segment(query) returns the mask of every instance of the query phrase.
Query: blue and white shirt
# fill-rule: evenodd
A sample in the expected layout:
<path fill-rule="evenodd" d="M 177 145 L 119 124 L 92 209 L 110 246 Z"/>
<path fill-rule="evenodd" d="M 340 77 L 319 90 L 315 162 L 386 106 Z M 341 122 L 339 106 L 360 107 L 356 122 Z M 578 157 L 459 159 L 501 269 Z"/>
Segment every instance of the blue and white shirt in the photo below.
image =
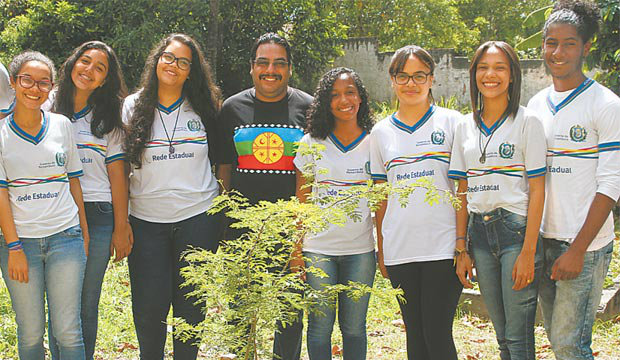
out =
<path fill-rule="evenodd" d="M 313 189 L 314 193 L 319 199 L 323 196 L 337 196 L 341 190 L 361 185 L 365 186 L 370 179 L 369 162 L 370 158 L 368 134 L 364 131 L 357 139 L 347 146 L 343 145 L 332 133 L 324 140 L 313 138 L 307 134 L 299 141 L 308 145 L 319 144 L 325 146 L 325 150 L 321 153 L 322 157 L 316 161 L 309 155 L 302 156 L 298 153 L 294 160 L 295 167 L 301 171 L 306 163 L 315 162 L 316 166 L 314 175 L 317 182 L 328 186 Z M 334 256 L 362 254 L 374 250 L 373 223 L 367 201 L 361 199 L 356 210 L 361 217 L 357 222 L 349 218 L 343 226 L 331 224 L 328 229 L 320 233 L 310 235 L 304 239 L 303 246 L 304 251 Z M 327 170 L 326 174 L 319 171 Z"/>
<path fill-rule="evenodd" d="M 8 188 L 9 198 L 18 236 L 22 238 L 37 238 L 49 236 L 79 224 L 78 209 L 70 192 L 69 179 L 82 176 L 82 168 L 69 119 L 62 115 L 42 111 L 42 128 L 36 136 L 32 136 L 21 129 L 14 120 L 13 115 L 0 120 L 0 187 Z"/>
<path fill-rule="evenodd" d="M 372 179 L 383 180 L 393 183 L 403 180 L 408 183 L 413 183 L 423 177 L 430 177 L 438 189 L 454 191 L 454 181 L 448 178 L 448 172 L 455 130 L 462 117 L 461 113 L 433 105 L 423 117 L 413 126 L 408 126 L 392 115 L 375 124 L 370 136 L 370 164 Z M 386 212 L 382 225 L 384 264 L 395 265 L 412 262 L 430 261 L 452 259 L 455 247 L 455 210 L 450 203 L 442 202 L 431 206 L 424 201 L 426 193 L 423 189 L 418 189 L 410 196 L 408 206 L 402 208 L 396 194 L 388 199 Z"/>
<path fill-rule="evenodd" d="M 552 86 L 541 91 L 531 99 L 528 105 L 542 120 L 548 145 L 547 159 L 546 198 L 542 224 L 542 236 L 572 242 L 584 224 L 588 211 L 596 193 L 600 193 L 617 201 L 620 194 L 620 99 L 610 90 L 590 79 L 586 79 L 578 88 L 564 92 L 556 92 Z M 614 225 L 611 213 L 587 250 L 591 251 L 600 249 L 614 239 Z"/>
<path fill-rule="evenodd" d="M 507 114 L 489 129 L 482 121 L 479 126 L 471 114 L 457 127 L 450 165 L 449 177 L 455 179 L 466 179 L 468 187 L 467 196 L 468 212 L 485 213 L 498 208 L 502 208 L 527 217 L 529 194 L 528 179 L 546 175 L 546 139 L 541 121 L 530 111 L 521 105 L 515 117 Z"/>
<path fill-rule="evenodd" d="M 0 114 L 7 114 L 11 112 L 14 106 L 14 92 L 10 85 L 10 78 L 9 74 L 7 70 L 1 62 L 0 65 Z"/>
<path fill-rule="evenodd" d="M 119 130 L 114 130 L 100 138 L 92 134 L 91 129 L 91 123 L 93 116 L 91 107 L 87 107 L 79 112 L 74 114 L 72 124 L 75 138 L 80 158 L 84 171 L 84 175 L 80 181 L 85 202 L 112 202 L 110 182 L 107 170 L 107 165 L 115 161 L 124 160 L 124 153 L 122 148 L 123 142 L 123 133 Z"/>
<path fill-rule="evenodd" d="M 181 221 L 205 212 L 211 205 L 213 200 L 219 193 L 219 186 L 213 173 L 208 155 L 208 147 L 206 131 L 200 118 L 194 111 L 188 101 L 182 97 L 168 107 L 158 105 L 153 114 L 154 118 L 151 137 L 146 145 L 140 169 L 133 169 L 129 180 L 130 190 L 130 215 L 146 221 L 160 223 L 171 223 Z M 123 107 L 123 121 L 127 124 L 133 113 L 138 93 L 126 97 Z M 169 151 L 172 144 L 174 152 Z"/>

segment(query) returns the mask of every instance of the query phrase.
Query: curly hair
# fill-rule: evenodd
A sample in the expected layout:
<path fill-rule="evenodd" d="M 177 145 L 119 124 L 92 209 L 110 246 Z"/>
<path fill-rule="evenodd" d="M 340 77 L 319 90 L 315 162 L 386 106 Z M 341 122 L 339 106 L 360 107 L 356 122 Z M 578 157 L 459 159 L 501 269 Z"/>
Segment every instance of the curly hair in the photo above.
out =
<path fill-rule="evenodd" d="M 51 80 L 53 83 L 56 76 L 56 72 L 55 67 L 53 61 L 43 54 L 37 51 L 25 51 L 15 56 L 9 64 L 8 68 L 9 74 L 12 80 L 16 81 L 20 71 L 25 64 L 31 61 L 37 61 L 42 63 L 46 65 L 50 72 Z"/>
<path fill-rule="evenodd" d="M 125 150 L 128 161 L 139 169 L 142 164 L 142 158 L 146 143 L 150 140 L 154 118 L 154 113 L 158 103 L 158 80 L 156 71 L 159 58 L 170 43 L 176 41 L 188 46 L 191 50 L 192 56 L 190 75 L 183 84 L 182 94 L 189 102 L 192 108 L 199 116 L 206 130 L 208 142 L 212 144 L 215 128 L 215 120 L 221 106 L 221 92 L 214 81 L 211 69 L 199 44 L 190 36 L 183 34 L 171 34 L 159 42 L 151 52 L 147 59 L 142 73 L 139 94 L 135 104 L 135 108 L 132 116 L 129 120 L 128 129 L 128 134 L 125 139 Z M 209 146 L 209 157 L 212 158 L 213 146 Z"/>
<path fill-rule="evenodd" d="M 560 0 L 555 5 L 551 14 L 544 24 L 543 31 L 543 39 L 546 39 L 548 28 L 555 23 L 573 25 L 576 29 L 584 44 L 592 39 L 599 29 L 599 24 L 601 17 L 597 4 L 592 1 L 574 0 Z"/>
<path fill-rule="evenodd" d="M 306 131 L 313 137 L 319 139 L 324 139 L 334 130 L 335 122 L 331 109 L 331 94 L 335 81 L 343 74 L 349 74 L 354 81 L 358 91 L 361 101 L 357 116 L 357 123 L 360 128 L 368 132 L 370 131 L 374 123 L 371 110 L 369 106 L 369 95 L 359 75 L 353 70 L 349 68 L 339 67 L 330 70 L 321 77 L 314 95 L 314 99 L 308 110 L 306 117 L 307 126 Z"/>
<path fill-rule="evenodd" d="M 118 57 L 111 47 L 101 41 L 88 41 L 77 47 L 61 66 L 59 76 L 57 92 L 54 100 L 53 111 L 64 115 L 73 121 L 75 88 L 71 75 L 76 63 L 85 52 L 92 49 L 99 50 L 106 54 L 108 61 L 108 70 L 106 78 L 103 84 L 92 92 L 87 101 L 93 112 L 93 119 L 91 123 L 91 133 L 99 139 L 115 129 L 124 130 L 121 115 L 121 107 L 123 98 L 127 95 L 127 89 Z"/>

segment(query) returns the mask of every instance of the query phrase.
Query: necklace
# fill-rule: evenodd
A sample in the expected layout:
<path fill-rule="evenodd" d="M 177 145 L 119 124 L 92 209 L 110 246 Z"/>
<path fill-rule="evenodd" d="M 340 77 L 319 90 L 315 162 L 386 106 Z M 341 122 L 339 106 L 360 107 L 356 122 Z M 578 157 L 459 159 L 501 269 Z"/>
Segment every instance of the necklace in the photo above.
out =
<path fill-rule="evenodd" d="M 497 129 L 492 130 L 483 149 L 482 144 L 482 135 L 483 129 L 482 131 L 483 120 L 480 114 L 477 115 L 478 120 L 479 134 L 479 148 L 481 155 L 478 161 L 482 164 L 486 163 L 486 151 L 489 144 L 493 136 Z M 507 108 L 500 118 L 495 124 L 500 123 L 508 116 L 508 110 Z"/>
<path fill-rule="evenodd" d="M 161 112 L 158 107 L 158 112 L 162 126 L 163 126 L 167 139 L 169 143 L 169 154 L 173 154 L 175 151 L 175 149 L 173 145 L 173 141 L 177 126 L 180 112 L 181 108 L 181 106 L 179 106 L 178 110 L 177 108 L 177 113 L 173 130 L 172 135 L 172 137 L 169 136 L 168 132 L 162 117 Z"/>

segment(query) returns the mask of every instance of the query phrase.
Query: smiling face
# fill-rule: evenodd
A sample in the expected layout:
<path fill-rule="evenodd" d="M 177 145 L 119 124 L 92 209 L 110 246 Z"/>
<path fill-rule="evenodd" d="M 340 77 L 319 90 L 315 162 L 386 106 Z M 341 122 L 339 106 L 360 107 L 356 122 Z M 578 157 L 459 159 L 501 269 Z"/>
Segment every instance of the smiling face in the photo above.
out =
<path fill-rule="evenodd" d="M 584 76 L 582 70 L 583 60 L 589 52 L 591 45 L 589 41 L 585 43 L 579 35 L 575 26 L 570 24 L 556 23 L 549 26 L 543 44 L 543 57 L 552 75 L 554 82 L 566 83 L 567 89 L 573 88 L 579 85 Z"/>
<path fill-rule="evenodd" d="M 401 106 L 415 106 L 423 104 L 425 105 L 429 103 L 429 93 L 434 79 L 433 75 L 428 75 L 425 83 L 421 84 L 415 83 L 412 79 L 408 79 L 407 83 L 402 85 L 397 84 L 393 76 L 391 77 L 392 85 Z M 427 74 L 431 72 L 430 68 L 416 56 L 411 55 L 406 62 L 403 68 L 398 73 L 412 76 L 418 74 Z"/>
<path fill-rule="evenodd" d="M 336 80 L 333 85 L 331 92 L 331 100 L 330 104 L 331 112 L 336 122 L 357 122 L 357 116 L 361 102 L 361 97 L 353 79 L 349 73 L 342 73 Z"/>
<path fill-rule="evenodd" d="M 495 46 L 490 46 L 482 56 L 476 66 L 476 83 L 479 90 L 485 100 L 496 99 L 500 97 L 508 99 L 509 86 L 512 81 L 510 67 L 510 61 L 504 52 Z"/>
<path fill-rule="evenodd" d="M 173 61 L 172 63 L 168 64 L 160 57 L 157 64 L 156 72 L 160 87 L 178 88 L 183 86 L 190 73 L 190 69 L 183 70 L 178 67 L 177 61 Z M 192 62 L 192 51 L 188 46 L 178 41 L 173 40 L 163 51 L 173 54 L 177 58 L 185 58 Z"/>
<path fill-rule="evenodd" d="M 71 78 L 77 90 L 84 91 L 92 93 L 95 89 L 103 85 L 107 77 L 109 65 L 107 54 L 103 51 L 98 49 L 88 49 L 77 59 L 71 72 Z"/>
<path fill-rule="evenodd" d="M 41 81 L 52 81 L 52 76 L 51 71 L 47 65 L 39 61 L 29 61 L 23 64 L 16 77 L 11 79 L 11 84 L 15 91 L 16 107 L 19 108 L 21 107 L 32 110 L 38 110 L 41 106 L 48 98 L 49 92 L 41 91 L 39 87 L 36 83 L 31 88 L 24 88 L 21 84 L 20 77 L 27 77 L 36 82 Z"/>
<path fill-rule="evenodd" d="M 256 57 L 252 63 L 250 72 L 256 92 L 256 96 L 259 100 L 267 102 L 275 102 L 283 99 L 287 92 L 288 82 L 291 75 L 291 66 L 287 60 L 286 50 L 283 46 L 273 43 L 264 43 L 257 48 Z"/>

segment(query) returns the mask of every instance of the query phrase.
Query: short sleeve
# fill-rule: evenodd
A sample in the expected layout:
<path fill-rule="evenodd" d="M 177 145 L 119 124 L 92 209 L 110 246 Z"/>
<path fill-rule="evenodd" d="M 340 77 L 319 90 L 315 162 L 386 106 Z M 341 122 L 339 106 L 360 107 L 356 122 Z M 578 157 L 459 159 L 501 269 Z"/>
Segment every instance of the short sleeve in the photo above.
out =
<path fill-rule="evenodd" d="M 527 177 L 533 178 L 546 175 L 546 166 L 547 144 L 543 125 L 539 118 L 532 114 L 525 113 L 525 122 L 523 132 L 524 160 Z"/>
<path fill-rule="evenodd" d="M 310 155 L 301 155 L 300 152 L 296 152 L 296 153 L 295 157 L 293 161 L 295 166 L 299 171 L 303 171 L 304 166 L 310 162 L 312 161 L 312 159 Z M 299 142 L 308 146 L 311 146 L 312 141 L 311 143 L 310 134 L 305 134 Z"/>
<path fill-rule="evenodd" d="M 8 72 L 2 63 L 0 63 L 0 112 L 5 114 L 11 112 L 14 106 L 14 92 L 10 86 L 10 78 Z"/>
<path fill-rule="evenodd" d="M 76 143 L 74 137 L 74 133 L 71 127 L 71 123 L 66 117 L 62 116 L 62 120 L 63 124 L 65 137 L 67 144 L 67 150 L 65 168 L 66 168 L 67 174 L 70 179 L 83 176 L 82 164 L 81 163 Z"/>
<path fill-rule="evenodd" d="M 456 126 L 450 160 L 450 164 L 448 173 L 448 177 L 455 180 L 463 179 L 467 179 L 467 169 L 464 154 L 464 146 L 466 131 L 465 127 L 467 122 L 461 120 Z"/>
<path fill-rule="evenodd" d="M 137 94 L 133 94 L 127 97 L 126 97 L 124 101 L 123 102 L 122 113 L 121 117 L 124 124 L 128 125 L 132 116 L 134 111 L 135 99 L 137 96 Z"/>
<path fill-rule="evenodd" d="M 214 160 L 216 164 L 235 164 L 237 156 L 233 138 L 233 130 L 234 124 L 233 113 L 230 108 L 232 107 L 226 101 L 217 117 L 215 129 L 217 142 L 216 140 L 215 145 Z"/>
<path fill-rule="evenodd" d="M 598 163 L 596 171 L 597 192 L 607 196 L 617 201 L 620 194 L 620 100 L 614 95 L 607 95 L 614 98 L 609 103 L 599 111 L 598 111 L 594 120 L 596 129 L 598 133 L 598 148 L 599 154 Z"/>
<path fill-rule="evenodd" d="M 107 164 L 120 160 L 124 160 L 125 156 L 123 149 L 123 142 L 124 140 L 123 135 L 124 135 L 122 130 L 117 128 L 106 134 L 106 138 L 107 144 L 105 162 Z"/>
<path fill-rule="evenodd" d="M 371 178 L 376 181 L 387 181 L 387 173 L 384 164 L 383 148 L 382 143 L 380 136 L 381 131 L 376 127 L 371 131 L 369 140 L 370 154 L 370 166 Z"/>
<path fill-rule="evenodd" d="M 2 149 L 0 144 L 0 188 L 8 188 L 8 183 L 6 173 L 4 166 L 4 159 L 2 155 Z"/>

